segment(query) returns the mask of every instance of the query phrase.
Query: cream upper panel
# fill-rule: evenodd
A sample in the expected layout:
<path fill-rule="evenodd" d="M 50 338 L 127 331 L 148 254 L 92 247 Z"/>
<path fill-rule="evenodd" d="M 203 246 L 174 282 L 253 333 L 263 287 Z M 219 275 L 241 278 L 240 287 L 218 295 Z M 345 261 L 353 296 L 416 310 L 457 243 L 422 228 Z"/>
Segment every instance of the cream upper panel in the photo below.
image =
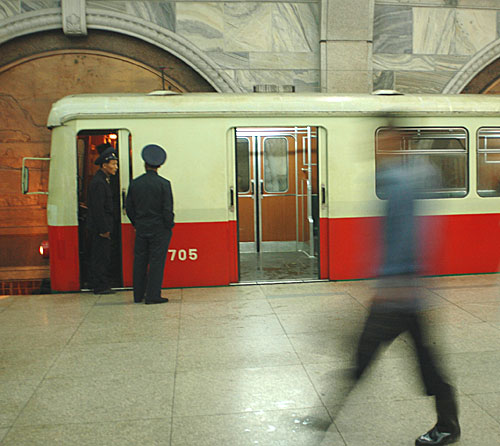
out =
<path fill-rule="evenodd" d="M 424 115 L 429 113 L 447 115 L 459 113 L 478 114 L 498 114 L 500 110 L 500 98 L 490 95 L 437 95 L 417 96 L 413 95 L 393 96 L 358 95 L 334 96 L 323 94 L 235 94 L 206 93 L 190 93 L 186 94 L 159 96 L 133 94 L 125 95 L 75 95 L 66 97 L 53 104 L 48 120 L 48 127 L 54 127 L 79 116 L 95 117 L 105 115 L 119 117 L 169 114 L 222 116 L 226 115 L 237 116 L 265 115 L 270 116 L 290 116 L 345 114 L 369 114 L 380 115 L 394 113 Z"/>
<path fill-rule="evenodd" d="M 330 120 L 327 127 L 328 143 L 329 217 L 338 218 L 353 218 L 371 216 L 380 216 L 384 214 L 384 201 L 377 198 L 375 190 L 375 133 L 378 128 L 387 125 L 387 120 L 383 118 L 344 117 Z M 476 142 L 478 129 L 482 127 L 500 127 L 500 117 L 469 117 L 465 116 L 449 117 L 429 117 L 413 117 L 399 118 L 391 122 L 394 126 L 409 127 L 464 127 L 468 134 L 468 194 L 462 198 L 448 198 L 419 200 L 418 213 L 425 215 L 457 215 L 487 213 L 500 213 L 500 197 L 480 197 L 477 193 L 477 183 Z"/>
<path fill-rule="evenodd" d="M 251 113 L 178 113 L 182 106 L 187 111 L 187 105 L 179 102 L 175 113 L 140 113 L 133 116 L 119 116 L 114 112 L 91 118 L 83 108 L 76 121 L 66 114 L 67 123 L 79 130 L 108 128 L 129 130 L 132 136 L 133 170 L 134 178 L 144 172 L 140 151 L 145 144 L 156 143 L 167 149 L 168 161 L 159 172 L 172 181 L 177 221 L 225 221 L 235 219 L 235 213 L 229 210 L 229 187 L 235 187 L 235 168 L 229 152 L 235 148 L 229 144 L 228 132 L 237 127 L 299 126 L 315 126 L 323 128 L 319 142 L 320 158 L 327 166 L 326 173 L 320 165 L 322 175 L 321 182 L 327 185 L 328 207 L 322 210 L 322 217 L 338 218 L 383 215 L 384 203 L 375 196 L 375 154 L 374 141 L 376 128 L 387 125 L 387 116 L 381 113 L 371 115 L 355 114 L 323 116 L 317 114 L 299 115 L 289 112 L 255 114 Z M 492 114 L 487 116 L 468 116 L 464 112 L 450 118 L 444 115 L 396 116 L 395 125 L 412 127 L 437 126 L 466 127 L 469 132 L 469 194 L 463 198 L 454 199 L 425 200 L 424 212 L 433 214 L 499 213 L 500 203 L 499 198 L 480 198 L 476 192 L 475 140 L 477 128 L 484 126 L 500 126 L 500 119 Z M 454 102 L 456 107 L 480 103 L 491 111 L 499 102 L 474 97 L 446 99 L 440 96 L 435 101 Z M 185 95 L 191 99 L 197 96 L 203 104 L 197 104 L 202 108 L 214 107 L 214 100 L 219 101 L 222 95 Z M 126 108 L 121 95 L 117 100 L 126 111 L 134 112 L 134 102 Z M 236 98 L 240 101 L 259 95 L 233 95 L 229 104 Z M 323 105 L 329 97 L 317 95 Z M 229 107 L 227 101 L 218 105 L 220 109 Z M 75 104 L 68 102 L 64 107 L 72 108 Z M 352 108 L 360 96 L 351 101 Z M 84 96 L 85 101 L 96 97 Z M 57 126 L 52 132 L 59 135 Z M 68 97 L 56 104 L 67 102 Z M 81 96 L 74 100 L 80 104 Z M 194 111 L 195 104 L 188 102 Z M 241 109 L 250 107 L 240 104 Z M 291 95 L 297 101 L 298 96 Z"/>
<path fill-rule="evenodd" d="M 78 210 L 76 160 L 76 136 L 74 125 L 60 127 L 52 134 L 51 147 L 51 155 L 49 177 L 49 192 L 47 206 L 47 213 L 48 225 L 53 226 L 76 226 L 78 223 Z"/>

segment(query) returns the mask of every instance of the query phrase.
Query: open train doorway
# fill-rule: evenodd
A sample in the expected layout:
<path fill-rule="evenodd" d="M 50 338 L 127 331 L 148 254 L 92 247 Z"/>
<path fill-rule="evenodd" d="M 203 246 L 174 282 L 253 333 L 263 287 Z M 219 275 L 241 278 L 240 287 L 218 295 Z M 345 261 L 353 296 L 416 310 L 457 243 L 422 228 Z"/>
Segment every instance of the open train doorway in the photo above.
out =
<path fill-rule="evenodd" d="M 81 289 L 88 289 L 93 288 L 92 279 L 90 272 L 90 239 L 87 226 L 88 207 L 87 206 L 88 190 L 90 182 L 99 169 L 95 162 L 105 145 L 111 145 L 119 154 L 118 139 L 119 130 L 106 129 L 104 130 L 88 130 L 80 131 L 77 136 L 77 169 L 79 242 L 80 284 Z M 123 281 L 122 276 L 121 233 L 120 216 L 121 212 L 120 193 L 120 176 L 118 172 L 109 178 L 113 197 L 114 226 L 111 236 L 112 243 L 111 250 L 111 263 L 108 270 L 111 288 L 122 287 Z"/>
<path fill-rule="evenodd" d="M 239 282 L 269 282 L 293 280 L 319 279 L 319 206 L 318 183 L 318 127 L 282 127 L 236 128 L 236 159 L 238 206 Z"/>

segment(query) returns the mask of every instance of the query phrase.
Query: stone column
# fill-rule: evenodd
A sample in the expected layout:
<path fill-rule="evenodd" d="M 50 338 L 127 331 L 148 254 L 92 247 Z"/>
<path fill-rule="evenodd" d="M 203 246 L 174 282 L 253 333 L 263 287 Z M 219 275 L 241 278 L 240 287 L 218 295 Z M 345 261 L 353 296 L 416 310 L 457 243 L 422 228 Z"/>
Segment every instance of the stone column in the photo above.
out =
<path fill-rule="evenodd" d="M 372 93 L 372 56 L 374 5 L 374 0 L 322 0 L 320 45 L 321 51 L 321 91 L 331 93 Z"/>

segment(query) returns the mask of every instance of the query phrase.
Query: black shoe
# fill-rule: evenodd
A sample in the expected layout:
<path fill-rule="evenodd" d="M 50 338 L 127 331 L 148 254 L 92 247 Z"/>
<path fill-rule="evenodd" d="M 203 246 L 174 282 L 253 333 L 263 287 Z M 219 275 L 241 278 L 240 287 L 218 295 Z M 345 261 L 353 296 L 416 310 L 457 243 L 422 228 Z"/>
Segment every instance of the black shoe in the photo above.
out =
<path fill-rule="evenodd" d="M 98 290 L 94 290 L 94 294 L 98 294 L 105 295 L 115 294 L 116 292 L 113 290 L 109 288 L 108 289 Z"/>
<path fill-rule="evenodd" d="M 419 437 L 415 442 L 415 446 L 422 446 L 445 445 L 453 443 L 460 439 L 460 428 L 455 428 L 452 432 L 448 432 L 441 430 L 436 424 L 431 430 L 424 434 Z"/>
<path fill-rule="evenodd" d="M 168 302 L 168 298 L 161 298 L 160 296 L 160 298 L 153 300 L 146 300 L 145 303 L 146 305 L 153 304 L 159 304 L 166 303 Z"/>
<path fill-rule="evenodd" d="M 144 299 L 138 300 L 134 299 L 134 303 L 141 303 L 145 300 Z"/>

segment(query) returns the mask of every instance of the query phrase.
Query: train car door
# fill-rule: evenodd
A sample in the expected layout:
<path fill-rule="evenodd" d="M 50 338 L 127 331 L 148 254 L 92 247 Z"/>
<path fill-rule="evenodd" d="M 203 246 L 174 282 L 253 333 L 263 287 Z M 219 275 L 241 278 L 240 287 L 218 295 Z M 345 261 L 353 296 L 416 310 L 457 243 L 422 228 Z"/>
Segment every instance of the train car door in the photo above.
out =
<path fill-rule="evenodd" d="M 267 281 L 295 279 L 318 279 L 319 232 L 318 181 L 317 144 L 317 129 L 313 127 L 284 127 L 282 128 L 238 128 L 236 132 L 236 144 L 238 203 L 238 214 L 240 281 Z"/>
<path fill-rule="evenodd" d="M 123 130 L 106 129 L 102 130 L 81 130 L 77 136 L 77 173 L 78 195 L 78 221 L 80 273 L 80 289 L 87 289 L 92 288 L 92 279 L 90 275 L 90 240 L 87 227 L 87 200 L 88 188 L 91 180 L 99 168 L 94 162 L 99 155 L 98 147 L 103 144 L 110 144 L 118 153 L 121 161 L 120 151 L 121 153 L 120 141 L 124 139 L 128 142 L 128 138 L 123 134 Z M 125 167 L 120 164 L 117 174 L 109 178 L 113 193 L 113 207 L 115 215 L 115 225 L 112 232 L 112 245 L 111 262 L 109 270 L 111 287 L 123 287 L 122 273 L 121 220 L 122 209 L 121 202 L 121 170 Z M 125 155 L 129 151 L 125 150 Z"/>

